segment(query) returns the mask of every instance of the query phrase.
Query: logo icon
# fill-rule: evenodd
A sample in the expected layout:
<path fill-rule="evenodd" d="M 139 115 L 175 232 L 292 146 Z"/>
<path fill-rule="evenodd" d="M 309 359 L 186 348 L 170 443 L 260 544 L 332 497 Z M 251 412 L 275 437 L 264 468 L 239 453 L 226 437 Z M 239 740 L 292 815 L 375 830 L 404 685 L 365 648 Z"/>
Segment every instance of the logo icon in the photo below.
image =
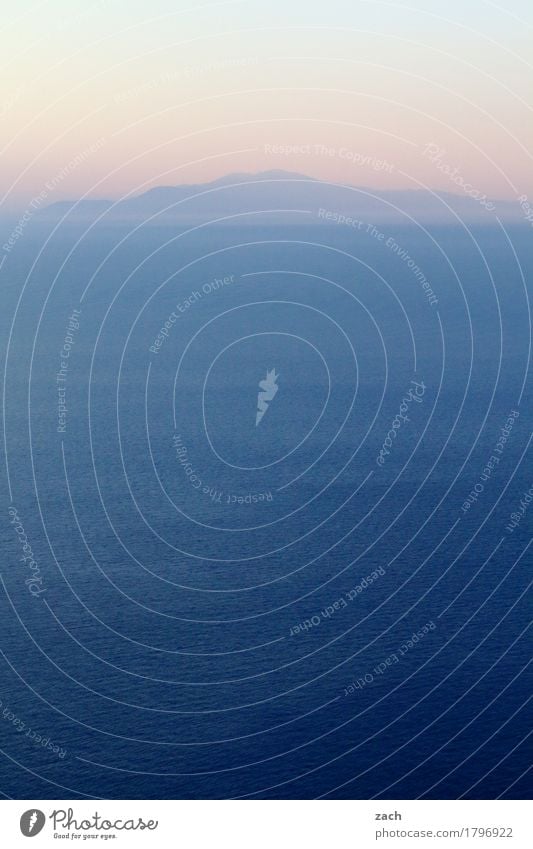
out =
<path fill-rule="evenodd" d="M 279 388 L 276 382 L 279 376 L 276 373 L 274 368 L 270 371 L 267 371 L 266 378 L 259 382 L 259 387 L 261 391 L 258 394 L 256 421 L 256 428 L 268 409 L 270 403 L 273 399 L 278 391 Z"/>
<path fill-rule="evenodd" d="M 37 809 L 31 809 L 22 814 L 20 821 L 20 828 L 23 835 L 27 837 L 33 837 L 40 833 L 45 824 L 46 818 L 44 813 Z"/>

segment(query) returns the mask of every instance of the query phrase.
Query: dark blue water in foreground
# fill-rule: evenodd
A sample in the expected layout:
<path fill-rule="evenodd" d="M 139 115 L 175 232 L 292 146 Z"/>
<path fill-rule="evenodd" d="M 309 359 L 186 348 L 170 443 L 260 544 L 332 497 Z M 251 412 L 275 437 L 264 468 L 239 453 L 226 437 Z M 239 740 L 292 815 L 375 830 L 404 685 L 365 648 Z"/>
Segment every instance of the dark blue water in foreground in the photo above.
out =
<path fill-rule="evenodd" d="M 29 229 L 0 272 L 2 357 L 9 341 L 5 400 L 7 464 L 2 470 L 1 712 L 1 790 L 9 797 L 270 798 L 514 798 L 527 794 L 529 708 L 530 532 L 533 507 L 519 508 L 531 484 L 528 284 L 533 270 L 531 230 L 451 227 L 428 231 L 383 225 L 384 238 L 326 222 L 280 227 L 210 225 L 181 237 L 184 227 L 94 228 L 68 256 L 82 230 L 62 227 L 43 247 L 48 230 Z M 274 368 L 278 390 L 256 427 L 258 384 Z"/>

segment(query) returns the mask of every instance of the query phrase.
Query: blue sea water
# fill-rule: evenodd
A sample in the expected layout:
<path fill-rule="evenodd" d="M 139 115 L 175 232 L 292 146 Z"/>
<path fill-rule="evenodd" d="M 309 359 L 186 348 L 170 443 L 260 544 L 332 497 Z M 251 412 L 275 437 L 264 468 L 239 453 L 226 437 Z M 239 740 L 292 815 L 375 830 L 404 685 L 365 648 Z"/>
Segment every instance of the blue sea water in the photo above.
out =
<path fill-rule="evenodd" d="M 384 237 L 329 222 L 284 225 L 258 222 L 253 225 L 209 225 L 189 233 L 184 225 L 61 227 L 45 223 L 29 229 L 2 268 L 2 362 L 5 366 L 1 624 L 1 791 L 14 798 L 513 798 L 527 795 L 530 595 L 530 532 L 533 507 L 519 511 L 531 481 L 530 283 L 533 263 L 529 228 L 379 225 Z M 278 390 L 256 426 L 259 383 L 274 368 Z M 21 526 L 33 554 L 25 562 L 19 537 Z"/>

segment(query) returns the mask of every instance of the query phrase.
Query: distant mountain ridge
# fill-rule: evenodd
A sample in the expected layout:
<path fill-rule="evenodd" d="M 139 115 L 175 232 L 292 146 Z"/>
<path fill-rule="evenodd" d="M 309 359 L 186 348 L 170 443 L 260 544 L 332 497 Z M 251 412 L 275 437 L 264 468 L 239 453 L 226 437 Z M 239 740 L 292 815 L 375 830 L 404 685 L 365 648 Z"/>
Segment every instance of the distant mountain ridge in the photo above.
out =
<path fill-rule="evenodd" d="M 146 220 L 155 216 L 155 220 L 207 221 L 218 218 L 242 216 L 244 224 L 246 216 L 254 213 L 278 220 L 283 216 L 295 222 L 294 209 L 318 217 L 318 210 L 331 214 L 327 220 L 337 221 L 343 217 L 371 221 L 413 217 L 422 221 L 454 221 L 454 213 L 462 219 L 488 223 L 497 217 L 521 221 L 519 205 L 506 201 L 494 201 L 495 211 L 488 210 L 476 200 L 462 194 L 424 190 L 380 190 L 340 183 L 332 183 L 295 172 L 279 170 L 269 170 L 256 173 L 231 173 L 208 183 L 153 187 L 138 195 L 116 201 L 108 199 L 88 199 L 56 202 L 42 209 L 39 215 L 48 218 L 68 218 L 111 221 Z"/>

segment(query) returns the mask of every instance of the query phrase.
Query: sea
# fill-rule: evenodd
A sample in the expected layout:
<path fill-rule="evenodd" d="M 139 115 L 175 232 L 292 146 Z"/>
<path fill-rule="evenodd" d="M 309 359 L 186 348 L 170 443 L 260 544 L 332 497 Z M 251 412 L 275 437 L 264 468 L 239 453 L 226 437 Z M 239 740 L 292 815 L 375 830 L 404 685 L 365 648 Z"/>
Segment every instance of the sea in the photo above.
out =
<path fill-rule="evenodd" d="M 424 224 L 394 220 L 363 224 L 295 214 L 290 220 L 254 217 L 224 221 L 31 221 L 0 260 L 0 332 L 3 387 L 0 661 L 0 789 L 5 797 L 24 799 L 449 799 L 524 798 L 529 792 L 531 565 L 531 291 L 533 243 L 530 225 L 455 221 Z"/>

